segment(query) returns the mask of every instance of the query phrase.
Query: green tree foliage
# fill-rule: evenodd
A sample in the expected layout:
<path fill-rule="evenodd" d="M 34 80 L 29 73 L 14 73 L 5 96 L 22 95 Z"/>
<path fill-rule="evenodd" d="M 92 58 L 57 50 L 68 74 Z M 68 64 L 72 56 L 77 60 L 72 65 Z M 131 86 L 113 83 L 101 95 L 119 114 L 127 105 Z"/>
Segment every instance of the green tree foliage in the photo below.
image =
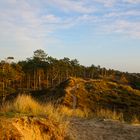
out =
<path fill-rule="evenodd" d="M 39 50 L 34 51 L 34 54 L 33 59 L 36 60 L 36 59 L 40 61 L 46 61 L 47 59 L 47 55 L 43 50 L 39 49 Z"/>
<path fill-rule="evenodd" d="M 29 90 L 38 90 L 45 89 L 49 87 L 53 87 L 64 81 L 70 77 L 77 77 L 93 79 L 98 79 L 102 78 L 110 80 L 115 82 L 132 85 L 135 88 L 139 88 L 140 82 L 140 74 L 133 74 L 116 71 L 111 69 L 107 70 L 106 68 L 102 68 L 99 66 L 92 65 L 87 67 L 82 65 L 80 65 L 79 60 L 75 59 L 70 60 L 69 58 L 65 57 L 62 59 L 57 59 L 47 55 L 47 53 L 43 50 L 39 49 L 39 50 L 34 51 L 33 55 L 31 58 L 27 58 L 26 60 L 18 62 L 19 63 L 6 63 L 5 61 L 1 61 L 0 64 L 0 90 L 1 94 L 10 92 L 12 92 L 7 89 L 20 90 L 26 89 Z"/>
<path fill-rule="evenodd" d="M 20 83 L 22 79 L 24 74 L 20 65 L 16 64 L 12 63 L 14 64 L 9 64 L 9 63 L 5 61 L 1 61 L 0 64 L 0 97 L 2 97 L 4 102 L 4 99 L 5 101 L 6 96 L 10 94 L 15 92 L 19 87 L 20 89 L 21 84 L 22 83 Z"/>

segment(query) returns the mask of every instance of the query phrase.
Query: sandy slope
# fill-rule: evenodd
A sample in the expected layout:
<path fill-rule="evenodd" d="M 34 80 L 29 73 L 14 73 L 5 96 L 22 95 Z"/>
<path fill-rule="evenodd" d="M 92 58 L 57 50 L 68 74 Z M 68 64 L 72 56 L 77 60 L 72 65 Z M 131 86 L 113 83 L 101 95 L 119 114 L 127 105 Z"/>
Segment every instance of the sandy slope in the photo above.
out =
<path fill-rule="evenodd" d="M 72 119 L 67 133 L 70 138 L 70 139 L 75 140 L 140 140 L 140 125 L 134 126 L 135 125 L 130 125 L 122 123 L 115 121 L 107 120 L 103 120 L 89 119 L 91 120 Z"/>
<path fill-rule="evenodd" d="M 0 140 L 6 140 L 11 139 L 20 140 L 140 140 L 140 125 L 135 126 L 122 123 L 115 121 L 108 120 L 90 119 L 84 119 L 74 118 L 70 120 L 70 123 L 67 130 L 63 133 L 61 131 L 61 133 L 56 129 L 57 125 L 58 124 L 52 124 L 49 120 L 36 118 L 26 117 L 23 118 L 13 119 L 4 120 L 6 119 L 1 119 L 0 124 Z M 66 135 L 65 133 L 67 131 Z"/>
<path fill-rule="evenodd" d="M 32 117 L 23 117 L 19 118 L 14 118 L 8 119 L 4 118 L 0 118 L 0 140 L 64 140 L 64 133 L 58 130 L 58 124 L 53 122 L 49 120 L 44 118 Z M 63 132 L 63 129 L 62 130 Z"/>

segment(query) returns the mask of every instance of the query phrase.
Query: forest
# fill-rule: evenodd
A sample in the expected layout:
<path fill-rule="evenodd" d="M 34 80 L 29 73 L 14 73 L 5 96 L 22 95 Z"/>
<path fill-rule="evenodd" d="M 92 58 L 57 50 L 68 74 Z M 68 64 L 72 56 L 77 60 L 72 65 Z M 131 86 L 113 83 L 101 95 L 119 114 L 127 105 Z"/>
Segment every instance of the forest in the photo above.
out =
<path fill-rule="evenodd" d="M 22 61 L 16 62 L 18 63 L 12 62 L 13 57 L 9 57 L 6 59 L 1 61 L 0 64 L 0 96 L 4 101 L 6 97 L 6 96 L 14 93 L 26 91 L 43 90 L 53 87 L 54 87 L 64 81 L 70 77 L 80 78 L 87 79 L 102 79 L 112 81 L 123 84 L 129 85 L 135 89 L 140 89 L 140 75 L 139 73 L 135 73 L 121 72 L 117 70 L 103 68 L 99 66 L 96 66 L 92 64 L 91 66 L 85 66 L 81 65 L 77 59 L 74 59 L 70 60 L 69 58 L 65 57 L 62 59 L 58 59 L 48 55 L 44 50 L 39 49 L 35 51 L 34 51 L 32 57 Z"/>

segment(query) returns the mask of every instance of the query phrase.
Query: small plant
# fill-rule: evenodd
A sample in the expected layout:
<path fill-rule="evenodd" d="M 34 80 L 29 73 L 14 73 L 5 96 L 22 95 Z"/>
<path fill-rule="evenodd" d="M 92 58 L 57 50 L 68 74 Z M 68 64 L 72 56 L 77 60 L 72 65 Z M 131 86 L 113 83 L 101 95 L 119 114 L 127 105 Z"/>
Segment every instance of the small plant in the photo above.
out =
<path fill-rule="evenodd" d="M 87 110 L 87 109 L 82 110 L 78 108 L 76 109 L 72 109 L 65 106 L 60 106 L 58 109 L 62 115 L 64 115 L 70 117 L 78 117 L 83 118 L 88 117 L 88 113 L 89 113 Z"/>
<path fill-rule="evenodd" d="M 102 109 L 98 109 L 95 114 L 96 117 L 101 118 L 107 119 L 118 120 L 122 122 L 124 121 L 123 114 L 124 113 L 119 113 L 114 110 L 114 111 L 107 109 L 106 109 L 100 108 Z"/>
<path fill-rule="evenodd" d="M 134 116 L 131 121 L 131 124 L 138 125 L 136 124 L 140 124 L 140 121 L 137 116 Z"/>

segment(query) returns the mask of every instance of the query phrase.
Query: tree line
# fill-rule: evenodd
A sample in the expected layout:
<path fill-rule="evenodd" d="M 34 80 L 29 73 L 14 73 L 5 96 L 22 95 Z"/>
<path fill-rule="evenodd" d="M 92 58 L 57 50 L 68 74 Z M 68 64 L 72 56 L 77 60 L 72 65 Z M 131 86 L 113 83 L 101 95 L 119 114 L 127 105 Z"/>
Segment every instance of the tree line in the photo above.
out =
<path fill-rule="evenodd" d="M 74 59 L 70 60 L 69 58 L 65 57 L 62 59 L 57 59 L 53 57 L 48 55 L 44 50 L 39 49 L 39 50 L 34 51 L 33 56 L 30 58 L 25 59 L 27 60 L 20 61 L 16 63 L 10 63 L 6 61 L 1 61 L 0 64 L 0 96 L 6 97 L 4 96 L 21 90 L 41 90 L 56 86 L 70 77 L 78 77 L 86 79 L 102 79 L 109 80 L 122 83 L 125 84 L 129 84 L 136 88 L 140 88 L 140 74 L 138 73 L 134 73 L 122 72 L 111 69 L 102 68 L 99 66 L 92 65 L 90 66 L 85 66 L 81 65 L 77 59 Z"/>

